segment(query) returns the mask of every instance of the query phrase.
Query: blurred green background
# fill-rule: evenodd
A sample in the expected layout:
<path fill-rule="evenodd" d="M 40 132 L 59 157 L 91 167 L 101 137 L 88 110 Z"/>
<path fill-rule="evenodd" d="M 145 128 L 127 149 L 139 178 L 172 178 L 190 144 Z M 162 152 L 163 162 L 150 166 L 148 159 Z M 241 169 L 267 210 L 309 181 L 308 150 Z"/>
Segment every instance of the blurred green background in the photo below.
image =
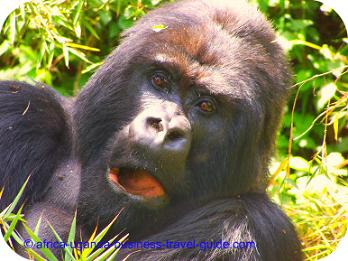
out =
<path fill-rule="evenodd" d="M 304 246 L 304 252 L 307 260 L 315 260 L 332 252 L 347 228 L 348 192 L 347 186 L 348 176 L 348 42 L 346 30 L 341 20 L 332 9 L 316 1 L 286 0 L 251 0 L 272 22 L 278 33 L 279 39 L 288 55 L 294 73 L 294 84 L 291 88 L 292 92 L 277 141 L 277 154 L 272 161 L 269 186 L 268 190 L 273 200 L 280 204 L 294 222 Z M 64 96 L 72 96 L 76 95 L 96 69 L 100 66 L 104 59 L 120 41 L 120 34 L 148 11 L 167 1 L 163 0 L 34 0 L 18 6 L 15 11 L 10 13 L 0 31 L 0 80 L 15 79 L 31 82 L 40 81 L 52 86 Z M 0 13 L 7 13 L 5 8 Z"/>

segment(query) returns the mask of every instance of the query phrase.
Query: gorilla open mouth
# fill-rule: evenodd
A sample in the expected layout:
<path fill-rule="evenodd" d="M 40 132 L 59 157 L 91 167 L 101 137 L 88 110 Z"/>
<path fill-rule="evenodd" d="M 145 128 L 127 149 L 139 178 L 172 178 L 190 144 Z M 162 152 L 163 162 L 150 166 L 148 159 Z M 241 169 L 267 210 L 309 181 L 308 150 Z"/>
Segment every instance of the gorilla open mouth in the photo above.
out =
<path fill-rule="evenodd" d="M 110 168 L 108 175 L 109 179 L 116 185 L 126 192 L 133 195 L 141 196 L 148 199 L 164 197 L 166 196 L 165 190 L 161 184 L 149 171 L 141 169 L 119 168 Z"/>

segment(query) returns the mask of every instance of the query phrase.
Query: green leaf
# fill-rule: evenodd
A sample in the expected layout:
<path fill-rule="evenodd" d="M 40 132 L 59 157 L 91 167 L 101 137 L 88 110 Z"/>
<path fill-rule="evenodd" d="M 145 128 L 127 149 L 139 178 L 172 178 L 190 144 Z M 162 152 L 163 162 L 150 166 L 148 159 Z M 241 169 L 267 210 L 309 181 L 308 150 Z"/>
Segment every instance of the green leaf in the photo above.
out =
<path fill-rule="evenodd" d="M 100 49 L 84 45 L 74 43 L 70 42 L 65 44 L 67 45 L 66 46 L 70 47 L 75 48 L 91 51 L 95 52 L 99 52 L 100 50 Z"/>
<path fill-rule="evenodd" d="M 80 24 L 77 24 L 74 28 L 75 33 L 78 38 L 82 37 L 81 36 L 81 28 Z"/>
<path fill-rule="evenodd" d="M 26 2 L 33 1 L 31 0 L 17 0 L 15 1 L 2 1 L 1 7 L 0 18 L 0 32 L 2 31 L 2 27 L 5 21 L 10 14 L 16 9 Z"/>
<path fill-rule="evenodd" d="M 9 41 L 5 40 L 0 46 L 0 56 L 2 55 L 10 49 L 10 45 Z"/>
<path fill-rule="evenodd" d="M 90 64 L 92 64 L 92 62 L 87 59 L 84 53 L 81 52 L 75 49 L 69 48 L 69 51 L 76 56 L 82 60 Z"/>
<path fill-rule="evenodd" d="M 39 249 L 45 257 L 49 259 L 51 261 L 58 261 L 58 260 L 54 255 L 50 249 L 44 247 Z M 43 242 L 25 223 L 22 223 L 23 226 L 27 232 L 31 239 L 33 239 L 36 243 L 39 242 Z"/>
<path fill-rule="evenodd" d="M 40 217 L 35 227 L 34 232 L 36 235 L 39 235 L 39 232 L 42 220 L 42 216 L 40 214 Z"/>
<path fill-rule="evenodd" d="M 69 48 L 65 45 L 67 44 L 63 44 L 62 46 L 64 59 L 66 67 L 69 68 Z"/>
<path fill-rule="evenodd" d="M 9 39 L 12 44 L 14 44 L 16 35 L 16 14 L 14 13 L 12 13 L 10 17 L 10 26 L 9 31 L 10 29 L 9 35 Z"/>
<path fill-rule="evenodd" d="M 68 240 L 67 238 L 68 245 L 65 249 L 65 260 L 76 260 L 73 257 L 72 253 L 72 249 L 70 245 L 70 242 L 74 242 L 75 238 L 76 228 L 76 213 L 75 211 L 74 217 L 72 221 L 68 237 Z"/>
<path fill-rule="evenodd" d="M 48 49 L 47 45 L 45 41 L 43 41 L 41 46 L 39 54 L 37 58 L 36 67 L 36 69 L 39 69 L 41 66 L 42 61 L 46 51 Z"/>
<path fill-rule="evenodd" d="M 336 92 L 337 88 L 336 84 L 333 82 L 330 83 L 326 85 L 321 88 L 318 94 L 319 99 L 317 100 L 316 105 L 317 111 L 321 111 L 334 96 Z"/>
<path fill-rule="evenodd" d="M 83 23 L 86 28 L 95 38 L 99 40 L 100 38 L 97 33 L 88 21 L 84 20 Z"/>
<path fill-rule="evenodd" d="M 26 186 L 29 180 L 30 176 L 28 176 L 28 177 L 22 186 L 20 190 L 13 201 L 12 202 L 8 207 L 3 210 L 4 211 L 0 213 L 0 217 L 1 215 L 3 219 L 5 219 L 12 213 L 18 202 L 23 193 Z"/>
<path fill-rule="evenodd" d="M 114 251 L 110 251 L 110 253 L 112 253 L 107 259 L 107 261 L 111 261 L 115 260 L 115 258 L 117 254 L 121 248 L 122 247 L 118 248 Z M 121 243 L 122 243 L 128 238 L 128 234 L 126 235 L 122 238 L 119 240 L 117 241 Z"/>
<path fill-rule="evenodd" d="M 310 169 L 310 165 L 308 161 L 301 157 L 297 156 L 293 157 L 290 157 L 290 161 L 289 162 L 290 168 L 294 169 L 295 170 L 308 172 Z"/>
<path fill-rule="evenodd" d="M 118 22 L 119 27 L 123 30 L 125 30 L 129 28 L 133 25 L 134 21 L 133 20 L 129 20 L 127 19 L 123 16 L 121 16 Z"/>
<path fill-rule="evenodd" d="M 151 27 L 153 31 L 158 32 L 159 32 L 168 28 L 169 27 L 163 24 L 156 24 L 158 25 L 154 25 Z"/>
<path fill-rule="evenodd" d="M 72 253 L 70 246 L 68 246 L 65 249 L 64 247 L 65 257 L 64 261 L 66 261 L 75 260 L 75 259 Z M 55 237 L 58 242 L 63 242 L 63 241 L 57 232 L 51 224 L 49 222 L 49 225 Z M 67 248 L 69 247 L 69 249 Z"/>
<path fill-rule="evenodd" d="M 13 232 L 17 223 L 20 219 L 21 218 L 21 214 L 23 206 L 22 206 L 17 213 L 15 217 L 12 221 L 9 228 L 4 236 L 5 243 L 6 242 L 7 242 L 12 234 L 13 234 Z"/>
<path fill-rule="evenodd" d="M 27 249 L 28 253 L 34 257 L 35 259 L 33 260 L 38 261 L 48 261 L 42 257 L 36 252 L 32 249 Z"/>
<path fill-rule="evenodd" d="M 52 43 L 51 41 L 48 47 L 48 52 L 47 67 L 49 67 L 53 64 L 52 63 L 54 57 L 55 51 L 55 44 L 52 40 Z"/>
<path fill-rule="evenodd" d="M 82 74 L 84 74 L 93 70 L 97 68 L 103 64 L 103 62 L 98 62 L 100 63 L 95 63 L 85 68 L 82 72 Z"/>
<path fill-rule="evenodd" d="M 80 17 L 82 7 L 84 3 L 84 0 L 79 0 L 78 3 L 73 19 L 73 25 L 76 26 L 78 21 Z"/>
<path fill-rule="evenodd" d="M 118 215 L 100 232 L 93 240 L 94 242 L 99 243 L 103 238 L 114 223 L 116 220 L 119 214 Z M 85 258 L 94 250 L 95 246 L 92 246 L 92 247 L 84 249 L 81 256 L 82 256 L 83 260 Z"/>
<path fill-rule="evenodd" d="M 100 19 L 103 25 L 107 25 L 112 19 L 112 17 L 110 13 L 110 12 L 104 10 L 100 10 L 100 14 L 99 12 Z"/>

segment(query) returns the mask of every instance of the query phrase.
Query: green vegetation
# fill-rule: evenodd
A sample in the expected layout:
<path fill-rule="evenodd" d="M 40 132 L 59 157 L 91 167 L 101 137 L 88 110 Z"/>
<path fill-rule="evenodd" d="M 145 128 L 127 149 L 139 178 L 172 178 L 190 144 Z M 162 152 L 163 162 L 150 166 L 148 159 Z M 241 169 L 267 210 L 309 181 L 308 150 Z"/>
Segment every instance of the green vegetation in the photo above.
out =
<path fill-rule="evenodd" d="M 278 138 L 277 147 L 278 156 L 274 160 L 269 188 L 270 196 L 284 208 L 295 224 L 303 242 L 305 255 L 308 260 L 317 260 L 333 251 L 338 241 L 345 233 L 347 225 L 348 195 L 347 187 L 348 173 L 348 70 L 348 42 L 346 30 L 340 18 L 330 9 L 315 1 L 280 1 L 258 0 L 260 8 L 272 21 L 280 36 L 280 40 L 287 51 L 293 70 L 295 83 L 292 87 L 292 95 L 288 105 Z"/>
<path fill-rule="evenodd" d="M 304 252 L 307 260 L 316 260 L 332 252 L 347 228 L 348 192 L 347 188 L 348 176 L 348 40 L 343 23 L 334 11 L 316 1 L 290 0 L 253 0 L 273 23 L 278 32 L 281 43 L 287 51 L 294 75 L 294 83 L 277 142 L 277 154 L 272 163 L 269 192 L 273 199 L 281 205 L 295 223 L 304 246 Z M 22 5 L 9 15 L 0 33 L 0 79 L 36 80 L 55 87 L 62 95 L 71 96 L 76 94 L 120 40 L 120 33 L 131 26 L 138 18 L 165 1 L 157 0 L 73 0 L 69 1 L 57 0 L 35 0 Z M 13 230 L 16 223 L 23 221 L 20 212 L 13 214 L 8 210 L 0 215 L 1 223 L 6 229 L 5 239 L 20 237 Z"/>
<path fill-rule="evenodd" d="M 94 242 L 94 245 L 91 244 L 87 246 L 85 244 L 79 245 L 74 241 L 81 242 L 83 241 L 79 239 L 79 231 L 76 231 L 76 212 L 72 221 L 67 241 L 62 240 L 54 228 L 50 225 L 51 228 L 56 238 L 57 242 L 66 242 L 67 246 L 63 248 L 64 256 L 64 261 L 83 260 L 90 261 L 94 260 L 105 261 L 113 261 L 121 248 L 111 247 L 110 248 L 102 247 L 97 248 L 98 244 L 105 246 L 112 246 L 113 243 L 118 242 L 117 244 L 125 242 L 128 236 L 128 234 L 120 238 L 117 235 L 108 241 L 103 241 L 104 237 L 112 225 L 117 220 L 117 215 L 110 223 L 110 224 L 97 234 L 96 232 L 97 228 L 92 234 L 88 241 L 89 242 Z M 32 243 L 37 242 L 43 242 L 43 240 L 38 236 L 41 223 L 41 217 L 33 231 L 26 225 L 21 213 L 23 207 L 22 205 L 16 214 L 12 213 L 16 207 L 29 179 L 28 178 L 12 203 L 0 213 L 0 225 L 2 229 L 5 241 L 8 242 L 11 247 L 14 247 L 14 241 L 21 246 L 28 246 L 27 240 L 31 240 Z M 40 251 L 29 248 L 25 248 L 30 258 L 35 260 L 42 261 L 47 260 L 54 261 L 61 260 L 61 258 L 56 257 L 49 248 L 39 247 Z M 23 239 L 21 235 L 14 229 L 19 220 L 22 223 L 30 238 L 31 239 Z M 0 193 L 0 201 L 3 191 L 3 189 Z"/>

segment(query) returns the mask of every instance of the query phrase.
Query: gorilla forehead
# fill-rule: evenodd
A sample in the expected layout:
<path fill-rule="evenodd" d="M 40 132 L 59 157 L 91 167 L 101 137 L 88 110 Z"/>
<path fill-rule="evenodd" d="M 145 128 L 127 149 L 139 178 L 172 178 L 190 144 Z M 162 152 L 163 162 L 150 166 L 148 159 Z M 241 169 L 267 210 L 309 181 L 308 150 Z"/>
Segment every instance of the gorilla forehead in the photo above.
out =
<path fill-rule="evenodd" d="M 115 58 L 110 61 L 115 63 L 124 58 L 127 54 L 130 60 L 126 67 L 133 69 L 136 64 L 142 65 L 152 63 L 166 66 L 175 69 L 178 75 L 190 80 L 184 84 L 199 86 L 206 86 L 212 94 L 226 94 L 235 99 L 254 99 L 254 102 L 258 101 L 258 94 L 278 91 L 283 92 L 285 66 L 279 58 L 283 53 L 275 41 L 272 28 L 262 19 L 257 19 L 261 15 L 252 15 L 257 11 L 240 1 L 233 1 L 233 9 L 228 1 L 219 1 L 224 8 L 214 5 L 209 12 L 197 15 L 197 11 L 201 5 L 209 5 L 209 2 L 200 2 L 190 1 L 185 9 L 176 5 L 165 6 L 168 16 L 163 16 L 163 12 L 154 11 L 142 19 L 132 28 L 125 33 L 123 41 L 121 45 L 114 54 Z M 157 25 L 161 25 L 165 28 L 159 31 L 153 28 Z M 237 8 L 244 9 L 243 13 L 235 12 Z M 195 9 L 189 7 L 195 5 Z M 272 71 L 272 76 L 268 74 Z"/>

